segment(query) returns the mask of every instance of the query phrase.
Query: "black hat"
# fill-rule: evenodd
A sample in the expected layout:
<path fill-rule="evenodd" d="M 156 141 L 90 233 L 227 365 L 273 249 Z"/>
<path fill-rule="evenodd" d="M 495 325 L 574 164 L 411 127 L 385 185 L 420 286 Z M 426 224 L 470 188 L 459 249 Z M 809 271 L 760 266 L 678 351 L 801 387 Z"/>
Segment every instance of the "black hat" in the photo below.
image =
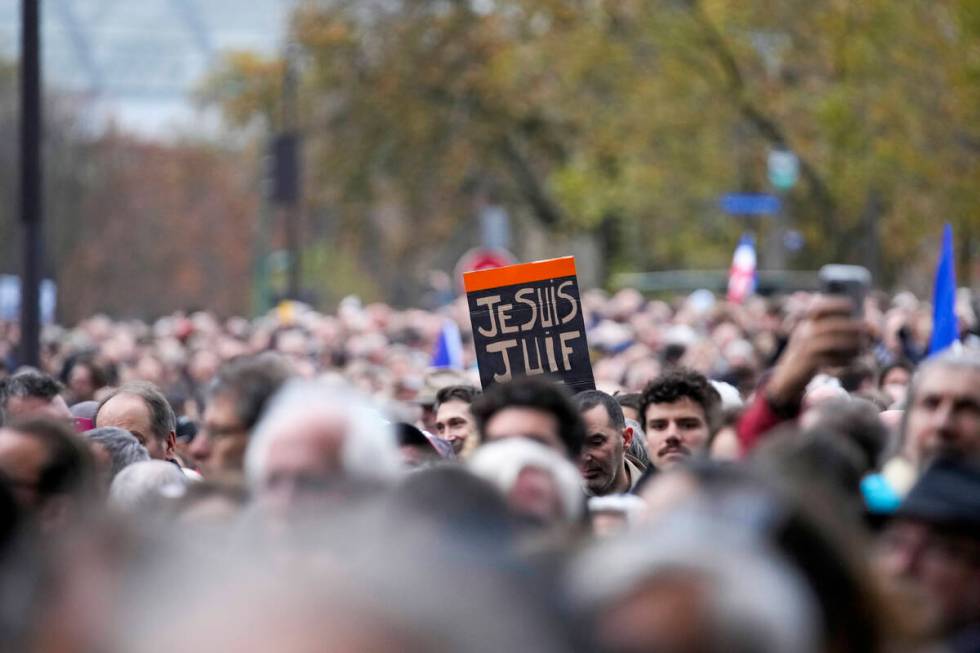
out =
<path fill-rule="evenodd" d="M 980 536 L 980 467 L 977 463 L 955 458 L 946 457 L 937 460 L 922 475 L 898 510 L 896 516 L 920 520 L 940 526 L 966 530 Z"/>
<path fill-rule="evenodd" d="M 429 440 L 420 429 L 411 424 L 403 422 L 396 423 L 398 445 L 404 446 L 432 446 Z"/>

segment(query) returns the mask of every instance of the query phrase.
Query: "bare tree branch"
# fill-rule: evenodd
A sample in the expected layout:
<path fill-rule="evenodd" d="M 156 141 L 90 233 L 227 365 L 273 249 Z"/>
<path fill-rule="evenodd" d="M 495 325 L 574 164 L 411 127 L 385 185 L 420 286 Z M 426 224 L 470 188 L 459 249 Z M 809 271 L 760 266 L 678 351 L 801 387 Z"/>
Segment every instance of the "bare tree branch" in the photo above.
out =
<path fill-rule="evenodd" d="M 764 138 L 775 147 L 790 149 L 797 155 L 800 166 L 800 172 L 807 184 L 812 201 L 819 211 L 823 227 L 829 234 L 837 231 L 836 202 L 828 187 L 812 162 L 792 146 L 786 132 L 778 122 L 758 107 L 747 93 L 744 75 L 733 52 L 718 29 L 704 12 L 698 0 L 691 0 L 689 4 L 693 18 L 702 29 L 706 44 L 716 57 L 725 74 L 727 86 L 734 99 L 739 112 L 758 132 Z"/>
<path fill-rule="evenodd" d="M 562 222 L 562 210 L 552 199 L 528 160 L 512 137 L 508 135 L 502 138 L 499 145 L 502 157 L 519 189 L 541 223 L 548 227 L 554 227 Z"/>

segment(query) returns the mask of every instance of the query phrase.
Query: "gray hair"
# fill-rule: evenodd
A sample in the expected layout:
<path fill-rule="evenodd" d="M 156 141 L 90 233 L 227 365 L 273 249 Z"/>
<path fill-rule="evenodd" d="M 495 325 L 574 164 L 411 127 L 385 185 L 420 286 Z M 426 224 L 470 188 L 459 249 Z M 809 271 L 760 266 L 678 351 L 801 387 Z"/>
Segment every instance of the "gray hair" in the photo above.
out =
<path fill-rule="evenodd" d="M 632 524 L 638 520 L 645 507 L 646 503 L 639 496 L 628 494 L 615 494 L 603 496 L 593 496 L 588 499 L 587 507 L 590 514 L 603 513 L 618 513 L 623 515 L 628 523 Z"/>
<path fill-rule="evenodd" d="M 565 456 L 546 446 L 527 438 L 506 438 L 481 445 L 473 454 L 466 465 L 473 474 L 490 482 L 506 496 L 514 486 L 522 470 L 529 467 L 541 469 L 550 475 L 557 487 L 566 521 L 573 522 L 580 517 L 584 507 L 584 496 L 581 476 L 577 468 Z"/>
<path fill-rule="evenodd" d="M 914 396 L 914 392 L 925 373 L 935 368 L 966 370 L 980 373 L 980 350 L 963 348 L 954 346 L 938 354 L 931 356 L 920 363 L 912 379 L 909 396 Z"/>
<path fill-rule="evenodd" d="M 905 449 L 907 442 L 907 428 L 910 415 L 914 408 L 916 399 L 923 379 L 928 372 L 938 369 L 952 369 L 970 371 L 980 375 L 980 351 L 973 349 L 966 349 L 961 346 L 955 345 L 938 354 L 931 356 L 920 363 L 911 379 L 899 432 L 900 436 L 897 440 L 895 450 L 886 453 L 893 455 Z"/>
<path fill-rule="evenodd" d="M 180 468 L 171 462 L 156 460 L 149 460 L 129 465 L 116 476 L 111 485 L 107 504 L 116 510 L 135 515 L 150 516 L 162 502 L 182 496 L 189 481 Z"/>
<path fill-rule="evenodd" d="M 633 436 L 629 446 L 626 449 L 626 455 L 631 458 L 644 469 L 648 468 L 650 464 L 646 435 L 642 427 L 638 421 L 626 418 L 625 425 L 633 429 Z"/>
<path fill-rule="evenodd" d="M 818 647 L 818 612 L 813 594 L 797 571 L 759 538 L 695 505 L 671 514 L 653 530 L 641 529 L 593 548 L 579 558 L 570 575 L 570 588 L 573 598 L 584 608 L 591 611 L 598 607 L 614 605 L 642 585 L 655 582 L 666 575 L 688 574 L 694 581 L 706 582 L 711 589 L 705 594 L 708 628 L 702 634 L 705 651 L 746 651 L 779 653 L 783 651 L 814 652 Z"/>
<path fill-rule="evenodd" d="M 271 445 L 282 431 L 282 425 L 300 417 L 333 416 L 340 415 L 347 420 L 347 433 L 342 446 L 342 459 L 344 472 L 353 479 L 386 483 L 395 480 L 403 470 L 394 428 L 367 398 L 348 387 L 328 382 L 294 379 L 286 383 L 273 397 L 255 428 L 245 455 L 245 472 L 249 484 L 256 486 L 264 479 L 268 452 Z"/>
<path fill-rule="evenodd" d="M 147 407 L 150 414 L 150 421 L 153 434 L 156 438 L 166 440 L 171 433 L 176 431 L 176 418 L 173 409 L 163 394 L 155 384 L 139 381 L 126 384 L 114 390 L 101 401 L 95 413 L 96 421 L 99 413 L 108 401 L 119 395 L 130 395 L 140 397 Z"/>
<path fill-rule="evenodd" d="M 111 460 L 111 478 L 115 477 L 125 468 L 132 464 L 150 460 L 150 457 L 145 447 L 127 430 L 116 427 L 102 427 L 87 431 L 83 434 L 89 441 L 101 445 L 108 453 Z"/>

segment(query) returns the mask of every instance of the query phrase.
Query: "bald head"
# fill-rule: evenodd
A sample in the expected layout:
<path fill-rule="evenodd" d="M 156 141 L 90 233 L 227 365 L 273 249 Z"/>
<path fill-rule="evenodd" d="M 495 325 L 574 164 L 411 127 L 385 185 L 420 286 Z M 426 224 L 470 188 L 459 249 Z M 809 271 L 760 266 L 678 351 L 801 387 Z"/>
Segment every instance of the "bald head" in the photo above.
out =
<path fill-rule="evenodd" d="M 172 458 L 176 444 L 176 420 L 173 410 L 161 392 L 154 385 L 147 383 L 133 383 L 121 387 L 104 399 L 100 404 L 95 415 L 95 424 L 96 428 L 115 427 L 130 431 L 147 450 L 151 458 L 165 460 Z"/>

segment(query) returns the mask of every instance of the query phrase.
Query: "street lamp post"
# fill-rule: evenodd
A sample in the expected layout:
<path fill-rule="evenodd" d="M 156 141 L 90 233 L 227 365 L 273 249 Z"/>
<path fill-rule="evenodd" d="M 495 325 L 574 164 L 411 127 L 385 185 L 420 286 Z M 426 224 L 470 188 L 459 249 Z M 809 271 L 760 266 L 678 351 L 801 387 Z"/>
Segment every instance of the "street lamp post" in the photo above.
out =
<path fill-rule="evenodd" d="M 42 200 L 42 159 L 41 155 L 42 123 L 40 47 L 40 0 L 22 0 L 22 25 L 20 147 L 20 203 L 24 240 L 20 311 L 21 335 L 20 363 L 37 367 L 40 362 L 40 325 L 39 288 L 43 255 L 42 227 L 43 223 Z"/>

